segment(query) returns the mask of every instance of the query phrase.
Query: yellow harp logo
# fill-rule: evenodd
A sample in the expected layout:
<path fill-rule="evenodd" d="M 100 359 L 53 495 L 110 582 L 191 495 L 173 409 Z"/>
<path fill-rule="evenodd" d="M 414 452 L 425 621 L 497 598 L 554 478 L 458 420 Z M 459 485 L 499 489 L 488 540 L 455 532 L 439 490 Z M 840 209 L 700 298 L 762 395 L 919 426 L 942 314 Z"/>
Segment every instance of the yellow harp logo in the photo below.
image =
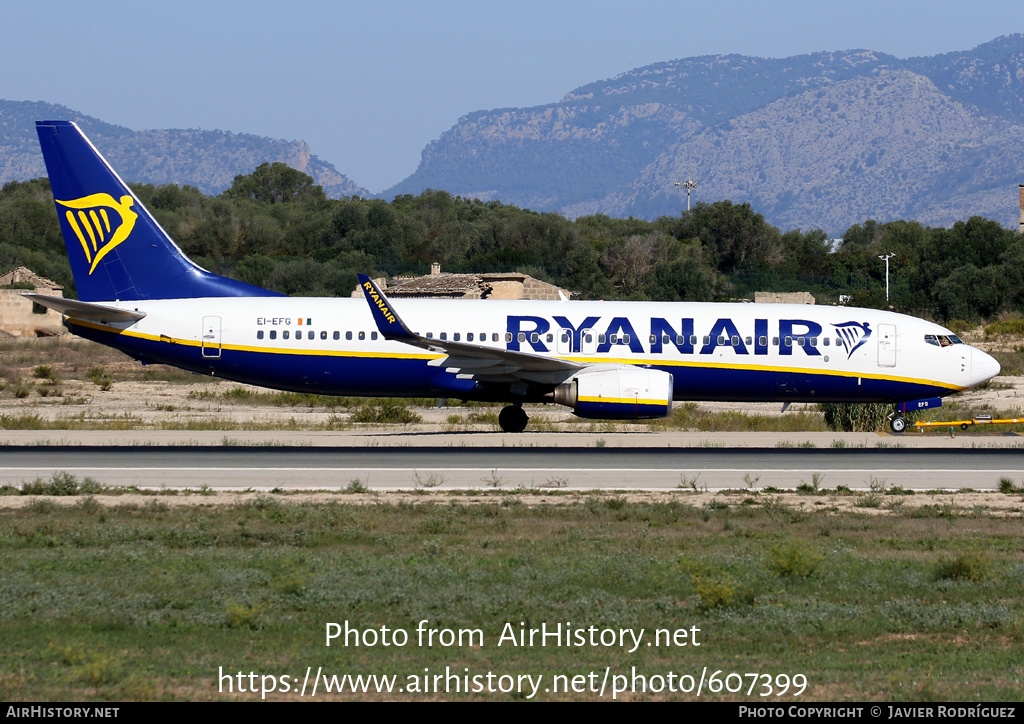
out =
<path fill-rule="evenodd" d="M 64 215 L 79 240 L 90 266 L 89 272 L 90 276 L 100 260 L 129 236 L 133 228 L 138 215 L 130 208 L 134 203 L 134 199 L 129 195 L 122 196 L 119 203 L 110 194 L 100 193 L 68 201 L 57 200 L 57 203 L 68 208 Z M 117 218 L 112 219 L 114 213 Z"/>

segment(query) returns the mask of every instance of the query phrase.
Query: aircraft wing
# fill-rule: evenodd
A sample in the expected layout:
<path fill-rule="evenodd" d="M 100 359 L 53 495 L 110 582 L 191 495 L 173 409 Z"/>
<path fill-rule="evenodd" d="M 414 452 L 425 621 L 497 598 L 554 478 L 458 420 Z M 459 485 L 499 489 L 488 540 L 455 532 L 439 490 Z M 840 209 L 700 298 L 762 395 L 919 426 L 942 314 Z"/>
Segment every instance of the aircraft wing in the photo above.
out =
<path fill-rule="evenodd" d="M 98 321 L 102 323 L 115 322 L 136 321 L 145 317 L 147 313 L 120 309 L 94 303 L 34 293 L 26 293 L 21 295 L 41 305 L 55 310 L 69 317 L 84 320 Z"/>
<path fill-rule="evenodd" d="M 461 379 L 470 379 L 485 383 L 500 383 L 533 382 L 543 384 L 559 384 L 587 365 L 567 360 L 467 343 L 427 338 L 411 331 L 398 315 L 385 295 L 367 275 L 358 274 L 360 285 L 368 302 L 378 329 L 385 339 L 401 342 L 446 356 L 427 363 L 454 373 Z"/>

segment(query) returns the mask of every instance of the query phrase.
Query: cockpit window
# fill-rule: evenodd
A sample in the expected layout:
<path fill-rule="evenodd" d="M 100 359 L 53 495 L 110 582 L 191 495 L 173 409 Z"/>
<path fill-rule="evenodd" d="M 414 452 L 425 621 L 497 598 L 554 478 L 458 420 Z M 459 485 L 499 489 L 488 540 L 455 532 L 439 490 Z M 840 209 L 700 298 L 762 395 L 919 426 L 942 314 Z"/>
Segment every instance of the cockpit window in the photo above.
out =
<path fill-rule="evenodd" d="M 946 347 L 958 344 L 963 344 L 962 340 L 958 337 L 954 335 L 925 335 L 924 339 L 927 344 L 929 344 L 941 347 Z"/>

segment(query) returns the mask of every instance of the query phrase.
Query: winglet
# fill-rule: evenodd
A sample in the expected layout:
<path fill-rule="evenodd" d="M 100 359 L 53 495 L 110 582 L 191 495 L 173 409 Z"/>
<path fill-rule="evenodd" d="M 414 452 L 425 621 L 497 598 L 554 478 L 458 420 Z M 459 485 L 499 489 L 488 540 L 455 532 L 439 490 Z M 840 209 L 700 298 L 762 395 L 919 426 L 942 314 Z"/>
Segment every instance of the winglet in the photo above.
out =
<path fill-rule="evenodd" d="M 403 341 L 410 341 L 419 338 L 404 323 L 399 317 L 384 294 L 366 274 L 357 274 L 360 286 L 367 300 L 376 325 L 381 334 L 387 339 Z"/>

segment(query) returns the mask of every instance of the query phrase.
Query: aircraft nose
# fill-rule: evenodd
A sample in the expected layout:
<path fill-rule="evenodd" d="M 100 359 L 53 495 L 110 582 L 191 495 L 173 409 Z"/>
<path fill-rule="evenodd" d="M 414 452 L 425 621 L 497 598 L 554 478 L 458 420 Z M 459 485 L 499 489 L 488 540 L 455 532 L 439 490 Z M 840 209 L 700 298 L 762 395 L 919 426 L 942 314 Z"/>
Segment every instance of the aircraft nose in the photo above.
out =
<path fill-rule="evenodd" d="M 998 375 L 1001 369 L 1000 364 L 990 355 L 973 347 L 972 352 L 971 378 L 970 386 L 973 387 L 982 384 Z"/>

